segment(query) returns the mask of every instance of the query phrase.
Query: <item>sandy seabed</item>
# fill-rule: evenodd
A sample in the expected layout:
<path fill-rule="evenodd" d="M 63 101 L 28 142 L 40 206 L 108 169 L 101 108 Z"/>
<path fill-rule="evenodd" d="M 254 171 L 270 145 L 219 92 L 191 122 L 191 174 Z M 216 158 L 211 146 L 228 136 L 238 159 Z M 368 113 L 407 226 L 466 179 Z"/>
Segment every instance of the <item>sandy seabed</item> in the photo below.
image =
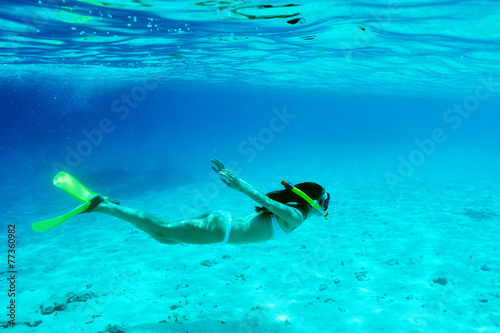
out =
<path fill-rule="evenodd" d="M 98 213 L 76 216 L 54 229 L 42 234 L 31 231 L 29 223 L 63 214 L 60 207 L 41 207 L 36 203 L 3 213 L 7 220 L 24 221 L 18 224 L 17 263 L 16 326 L 6 329 L 12 332 L 360 332 L 500 332 L 500 326 L 500 200 L 500 187 L 497 183 L 411 180 L 391 190 L 380 172 L 337 168 L 326 185 L 332 193 L 331 220 L 312 219 L 293 232 L 286 241 L 246 245 L 198 245 L 170 246 L 161 244 L 125 222 Z M 121 197 L 123 205 L 144 209 L 163 219 L 182 218 L 179 206 L 193 203 L 193 185 L 146 193 L 136 197 Z M 253 203 L 238 192 L 221 188 L 220 193 L 209 200 L 201 210 L 227 209 L 236 215 L 251 213 Z M 265 191 L 275 188 L 276 179 L 256 171 L 259 181 L 255 186 Z M 59 303 L 59 309 L 42 315 L 42 307 Z"/>

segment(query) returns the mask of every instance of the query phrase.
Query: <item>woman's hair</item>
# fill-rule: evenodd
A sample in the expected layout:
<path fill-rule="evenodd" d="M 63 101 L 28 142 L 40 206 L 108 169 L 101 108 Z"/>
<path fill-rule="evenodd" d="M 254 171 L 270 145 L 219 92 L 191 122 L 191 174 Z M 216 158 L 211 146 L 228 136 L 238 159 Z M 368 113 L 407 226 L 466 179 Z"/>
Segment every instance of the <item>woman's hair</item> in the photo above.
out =
<path fill-rule="evenodd" d="M 266 196 L 273 200 L 277 201 L 284 204 L 297 209 L 301 212 L 305 220 L 311 207 L 304 199 L 295 193 L 288 189 L 284 189 L 279 191 L 273 191 L 266 194 Z M 316 183 L 310 182 L 305 182 L 294 185 L 299 189 L 309 196 L 312 200 L 318 200 L 326 191 L 323 187 Z M 269 214 L 272 214 L 268 209 L 263 206 L 259 207 L 255 206 L 255 212 L 261 212 Z"/>

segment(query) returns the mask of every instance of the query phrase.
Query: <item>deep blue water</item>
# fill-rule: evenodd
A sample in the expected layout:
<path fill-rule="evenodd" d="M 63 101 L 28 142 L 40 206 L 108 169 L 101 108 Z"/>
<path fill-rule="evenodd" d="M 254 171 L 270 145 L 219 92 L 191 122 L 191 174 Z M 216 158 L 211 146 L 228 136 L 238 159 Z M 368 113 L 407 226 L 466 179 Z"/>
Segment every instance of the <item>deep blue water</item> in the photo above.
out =
<path fill-rule="evenodd" d="M 49 81 L 44 85 L 18 84 L 2 87 L 2 146 L 4 162 L 21 168 L 30 176 L 46 176 L 60 170 L 84 173 L 96 169 L 137 170 L 166 166 L 179 170 L 197 170 L 197 165 L 206 164 L 212 156 L 239 160 L 243 163 L 258 162 L 258 158 L 276 158 L 303 163 L 310 159 L 324 163 L 326 167 L 347 153 L 355 155 L 366 153 L 366 163 L 372 162 L 378 156 L 388 163 L 391 158 L 397 165 L 399 155 L 406 157 L 415 149 L 424 151 L 426 162 L 453 163 L 453 167 L 445 170 L 448 175 L 475 167 L 479 170 L 493 170 L 498 157 L 499 143 L 497 97 L 484 101 L 475 112 L 448 113 L 460 100 L 449 98 L 423 98 L 302 93 L 288 94 L 282 91 L 244 91 L 218 85 L 217 89 L 192 85 L 179 87 L 164 84 L 151 91 L 134 101 L 131 95 L 133 89 L 140 85 L 116 83 L 74 94 L 75 81 L 68 87 L 61 87 L 60 82 Z M 442 129 L 441 141 L 430 144 L 427 151 L 414 142 L 430 140 L 435 129 Z M 494 171 L 477 177 L 496 177 Z M 455 158 L 448 160 L 450 152 L 457 154 Z M 445 172 L 438 168 L 435 172 Z"/>

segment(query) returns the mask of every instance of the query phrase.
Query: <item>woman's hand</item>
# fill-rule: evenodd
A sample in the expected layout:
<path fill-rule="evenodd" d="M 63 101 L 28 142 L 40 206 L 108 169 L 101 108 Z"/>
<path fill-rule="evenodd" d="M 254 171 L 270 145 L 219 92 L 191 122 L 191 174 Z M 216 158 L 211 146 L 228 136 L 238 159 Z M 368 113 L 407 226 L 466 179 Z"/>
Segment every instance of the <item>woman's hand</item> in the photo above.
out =
<path fill-rule="evenodd" d="M 245 182 L 238 177 L 234 172 L 234 171 L 227 169 L 224 164 L 220 161 L 216 159 L 212 159 L 212 162 L 216 165 L 217 169 L 213 167 L 211 168 L 215 171 L 222 177 L 221 179 L 228 187 L 241 191 L 245 183 Z"/>
<path fill-rule="evenodd" d="M 215 164 L 217 168 L 217 169 L 213 167 L 211 168 L 218 173 L 221 171 L 226 170 L 228 170 L 227 169 L 223 163 L 220 160 L 216 159 L 212 159 L 211 162 Z"/>

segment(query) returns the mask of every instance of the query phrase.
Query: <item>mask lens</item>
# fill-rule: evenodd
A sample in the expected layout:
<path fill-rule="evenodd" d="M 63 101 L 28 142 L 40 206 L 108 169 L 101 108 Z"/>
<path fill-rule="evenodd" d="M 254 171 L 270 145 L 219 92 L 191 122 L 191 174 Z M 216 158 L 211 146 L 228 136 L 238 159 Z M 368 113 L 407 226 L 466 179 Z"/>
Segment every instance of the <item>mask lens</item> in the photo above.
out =
<path fill-rule="evenodd" d="M 321 204 L 326 212 L 327 208 L 328 209 L 330 199 L 330 195 L 331 194 L 327 193 L 327 198 L 321 202 Z"/>

